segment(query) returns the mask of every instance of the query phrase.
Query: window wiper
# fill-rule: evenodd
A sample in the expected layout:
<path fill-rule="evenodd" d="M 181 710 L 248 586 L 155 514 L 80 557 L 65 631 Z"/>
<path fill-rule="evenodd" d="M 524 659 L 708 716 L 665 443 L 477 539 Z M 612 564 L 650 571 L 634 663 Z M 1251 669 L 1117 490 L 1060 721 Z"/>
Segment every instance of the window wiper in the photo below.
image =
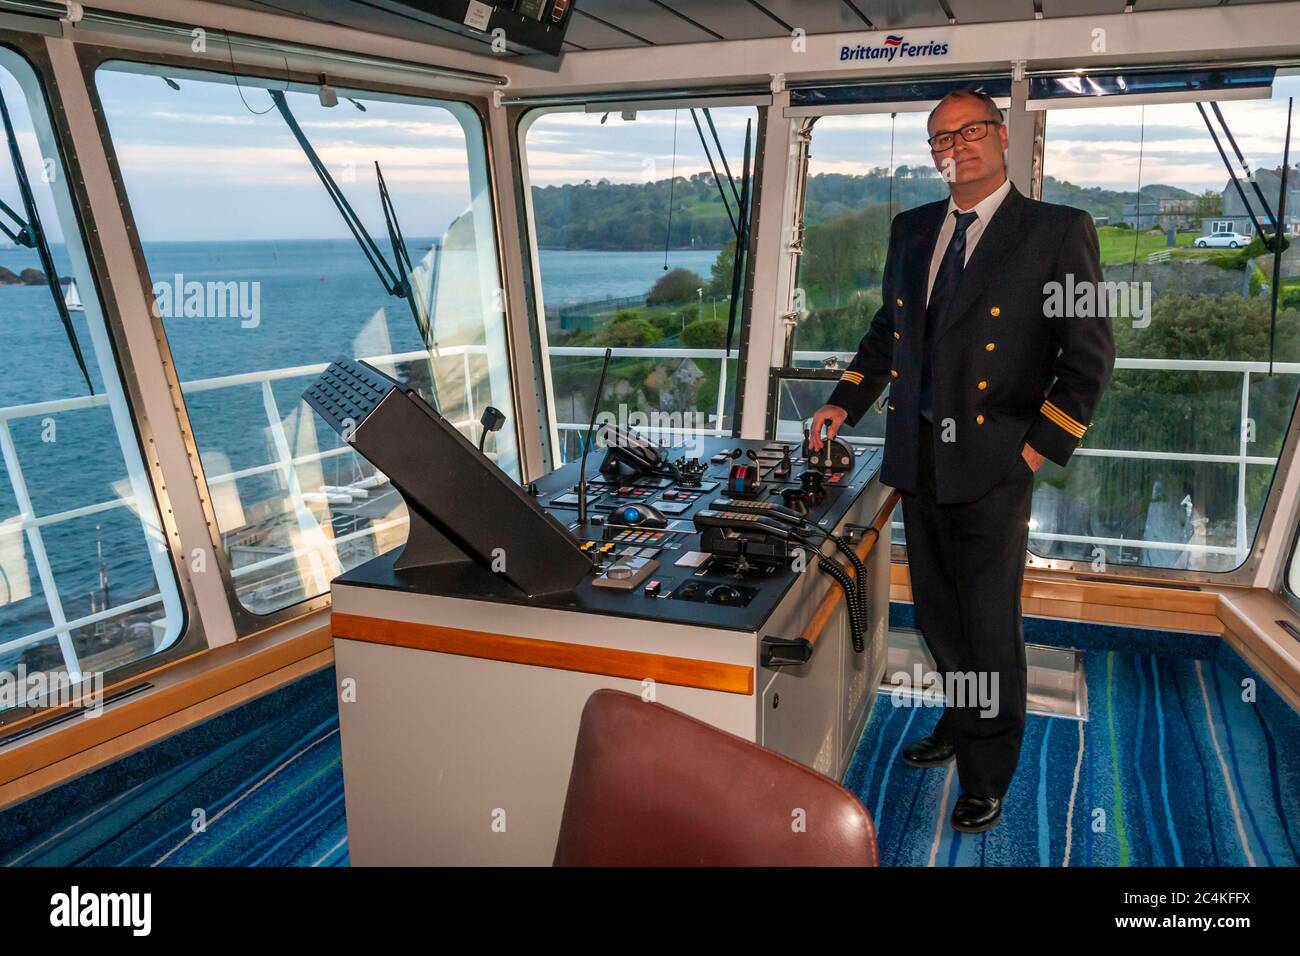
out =
<path fill-rule="evenodd" d="M 1264 234 L 1254 208 L 1249 201 L 1203 105 L 1198 101 L 1196 105 L 1220 156 L 1221 160 L 1254 228 L 1257 235 L 1263 236 Z M 1276 222 L 1258 184 L 1250 175 L 1249 167 L 1238 147 L 1217 104 L 1212 102 L 1211 106 L 1223 127 L 1223 131 L 1242 165 L 1259 201 L 1259 205 L 1276 231 Z"/>
<path fill-rule="evenodd" d="M 14 243 L 36 250 L 50 291 L 78 366 L 92 396 L 94 390 L 88 370 L 63 293 L 45 231 L 41 223 L 36 201 L 24 166 L 5 97 L 0 92 L 0 111 L 15 177 L 26 214 L 26 220 L 1 201 L 0 208 L 14 223 L 16 228 L 7 227 L 0 219 L 0 228 Z"/>
<path fill-rule="evenodd" d="M 1277 225 L 1274 232 L 1272 248 L 1273 254 L 1273 276 L 1271 295 L 1269 352 L 1269 375 L 1273 374 L 1277 314 L 1282 280 L 1281 272 L 1282 254 L 1288 244 L 1284 236 L 1285 211 L 1289 176 L 1289 159 L 1293 98 L 1288 97 L 1288 118 L 1286 130 L 1277 215 Z"/>
<path fill-rule="evenodd" d="M 391 295 L 406 300 L 426 350 L 432 355 L 436 353 L 436 343 L 431 320 L 410 279 L 414 268 L 405 244 L 394 206 L 385 184 L 379 164 L 375 162 L 381 205 L 396 267 L 391 266 L 302 130 L 282 90 L 269 90 L 272 100 L 339 212 L 386 291 Z M 435 378 L 431 365 L 429 383 L 433 407 L 440 411 Z"/>
<path fill-rule="evenodd" d="M 718 174 L 703 130 L 693 107 L 690 112 L 721 198 L 735 235 L 736 247 L 732 273 L 732 293 L 730 299 L 723 362 L 729 356 L 736 324 L 739 297 L 749 236 L 751 124 L 747 120 L 741 185 L 738 190 L 709 109 L 701 107 L 726 174 L 732 197 L 738 207 L 734 217 L 727 193 Z"/>
<path fill-rule="evenodd" d="M 1293 98 L 1288 98 L 1288 115 L 1276 215 L 1270 208 L 1257 181 L 1250 173 L 1249 165 L 1237 144 L 1217 103 L 1212 101 L 1210 105 L 1247 178 L 1273 230 L 1271 237 L 1266 235 L 1254 211 L 1202 104 L 1198 102 L 1197 106 L 1224 165 L 1255 230 L 1267 250 L 1273 252 L 1273 280 L 1271 284 L 1269 351 L 1269 375 L 1273 374 L 1277 315 L 1281 282 L 1281 256 L 1290 245 L 1285 236 L 1285 210 L 1289 176 L 1289 159 Z"/>

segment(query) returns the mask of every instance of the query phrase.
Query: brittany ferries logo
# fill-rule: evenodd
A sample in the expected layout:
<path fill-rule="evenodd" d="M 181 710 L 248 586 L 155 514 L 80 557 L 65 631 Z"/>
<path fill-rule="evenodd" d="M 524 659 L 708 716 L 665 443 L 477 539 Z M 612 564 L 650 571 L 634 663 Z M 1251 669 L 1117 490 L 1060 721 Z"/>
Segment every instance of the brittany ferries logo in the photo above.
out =
<path fill-rule="evenodd" d="M 856 46 L 842 46 L 839 59 L 843 61 L 862 60 L 883 60 L 890 63 L 897 59 L 907 58 L 909 59 L 946 56 L 949 51 L 949 44 L 930 41 L 923 43 L 906 43 L 903 35 L 888 35 L 879 46 L 868 46 L 860 44 Z"/>

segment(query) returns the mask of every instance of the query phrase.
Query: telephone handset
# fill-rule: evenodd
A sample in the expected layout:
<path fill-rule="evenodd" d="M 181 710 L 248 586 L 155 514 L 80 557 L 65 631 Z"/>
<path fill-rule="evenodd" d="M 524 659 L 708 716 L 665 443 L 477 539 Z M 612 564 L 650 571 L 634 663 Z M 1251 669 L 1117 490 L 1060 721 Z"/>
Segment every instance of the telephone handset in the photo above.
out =
<path fill-rule="evenodd" d="M 665 456 L 657 445 L 632 431 L 613 425 L 605 425 L 596 433 L 596 443 L 606 449 L 606 456 L 600 467 L 600 472 L 608 476 L 618 475 L 625 471 L 639 475 L 657 471 L 665 466 Z"/>

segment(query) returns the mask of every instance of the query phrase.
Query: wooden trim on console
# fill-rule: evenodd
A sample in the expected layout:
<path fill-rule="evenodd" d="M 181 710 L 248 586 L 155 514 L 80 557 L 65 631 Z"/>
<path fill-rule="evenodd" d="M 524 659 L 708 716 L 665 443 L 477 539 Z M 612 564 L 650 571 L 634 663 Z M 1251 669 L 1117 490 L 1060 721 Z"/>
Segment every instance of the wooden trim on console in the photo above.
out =
<path fill-rule="evenodd" d="M 895 490 L 888 496 L 862 539 L 854 550 L 860 560 L 865 561 L 889 523 L 894 509 L 901 498 L 901 493 Z M 831 586 L 800 635 L 811 644 L 815 645 L 831 619 L 836 608 L 842 601 L 843 595 L 836 585 Z M 856 567 L 845 567 L 850 578 L 856 578 Z"/>
<path fill-rule="evenodd" d="M 661 683 L 745 695 L 753 694 L 754 680 L 753 667 L 633 651 L 360 616 L 335 612 L 332 616 L 333 636 L 337 638 L 492 660 L 638 680 L 651 679 Z"/>

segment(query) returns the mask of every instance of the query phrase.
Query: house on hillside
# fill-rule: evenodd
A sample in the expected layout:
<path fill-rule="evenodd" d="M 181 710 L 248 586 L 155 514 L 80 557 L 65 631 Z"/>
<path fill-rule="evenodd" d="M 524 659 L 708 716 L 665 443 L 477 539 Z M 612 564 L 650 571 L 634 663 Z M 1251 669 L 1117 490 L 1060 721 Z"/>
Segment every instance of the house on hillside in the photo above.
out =
<path fill-rule="evenodd" d="M 1231 232 L 1253 236 L 1254 227 L 1250 213 L 1233 182 L 1229 180 L 1222 189 L 1222 211 L 1220 216 L 1201 218 L 1202 233 Z M 1285 209 L 1285 233 L 1294 235 L 1300 227 L 1300 171 L 1293 167 L 1288 177 L 1288 190 Z M 1268 211 L 1275 210 L 1279 195 L 1281 166 L 1271 170 L 1256 170 L 1253 178 L 1265 197 Z M 1269 217 L 1249 182 L 1243 180 L 1240 184 L 1252 211 L 1266 232 L 1271 232 Z"/>
<path fill-rule="evenodd" d="M 1139 203 L 1125 203 L 1117 220 L 1138 229 L 1158 227 L 1166 230 L 1172 228 L 1189 228 L 1196 224 L 1199 199 L 1195 197 L 1187 198 L 1163 197 L 1165 198 L 1143 200 Z"/>

